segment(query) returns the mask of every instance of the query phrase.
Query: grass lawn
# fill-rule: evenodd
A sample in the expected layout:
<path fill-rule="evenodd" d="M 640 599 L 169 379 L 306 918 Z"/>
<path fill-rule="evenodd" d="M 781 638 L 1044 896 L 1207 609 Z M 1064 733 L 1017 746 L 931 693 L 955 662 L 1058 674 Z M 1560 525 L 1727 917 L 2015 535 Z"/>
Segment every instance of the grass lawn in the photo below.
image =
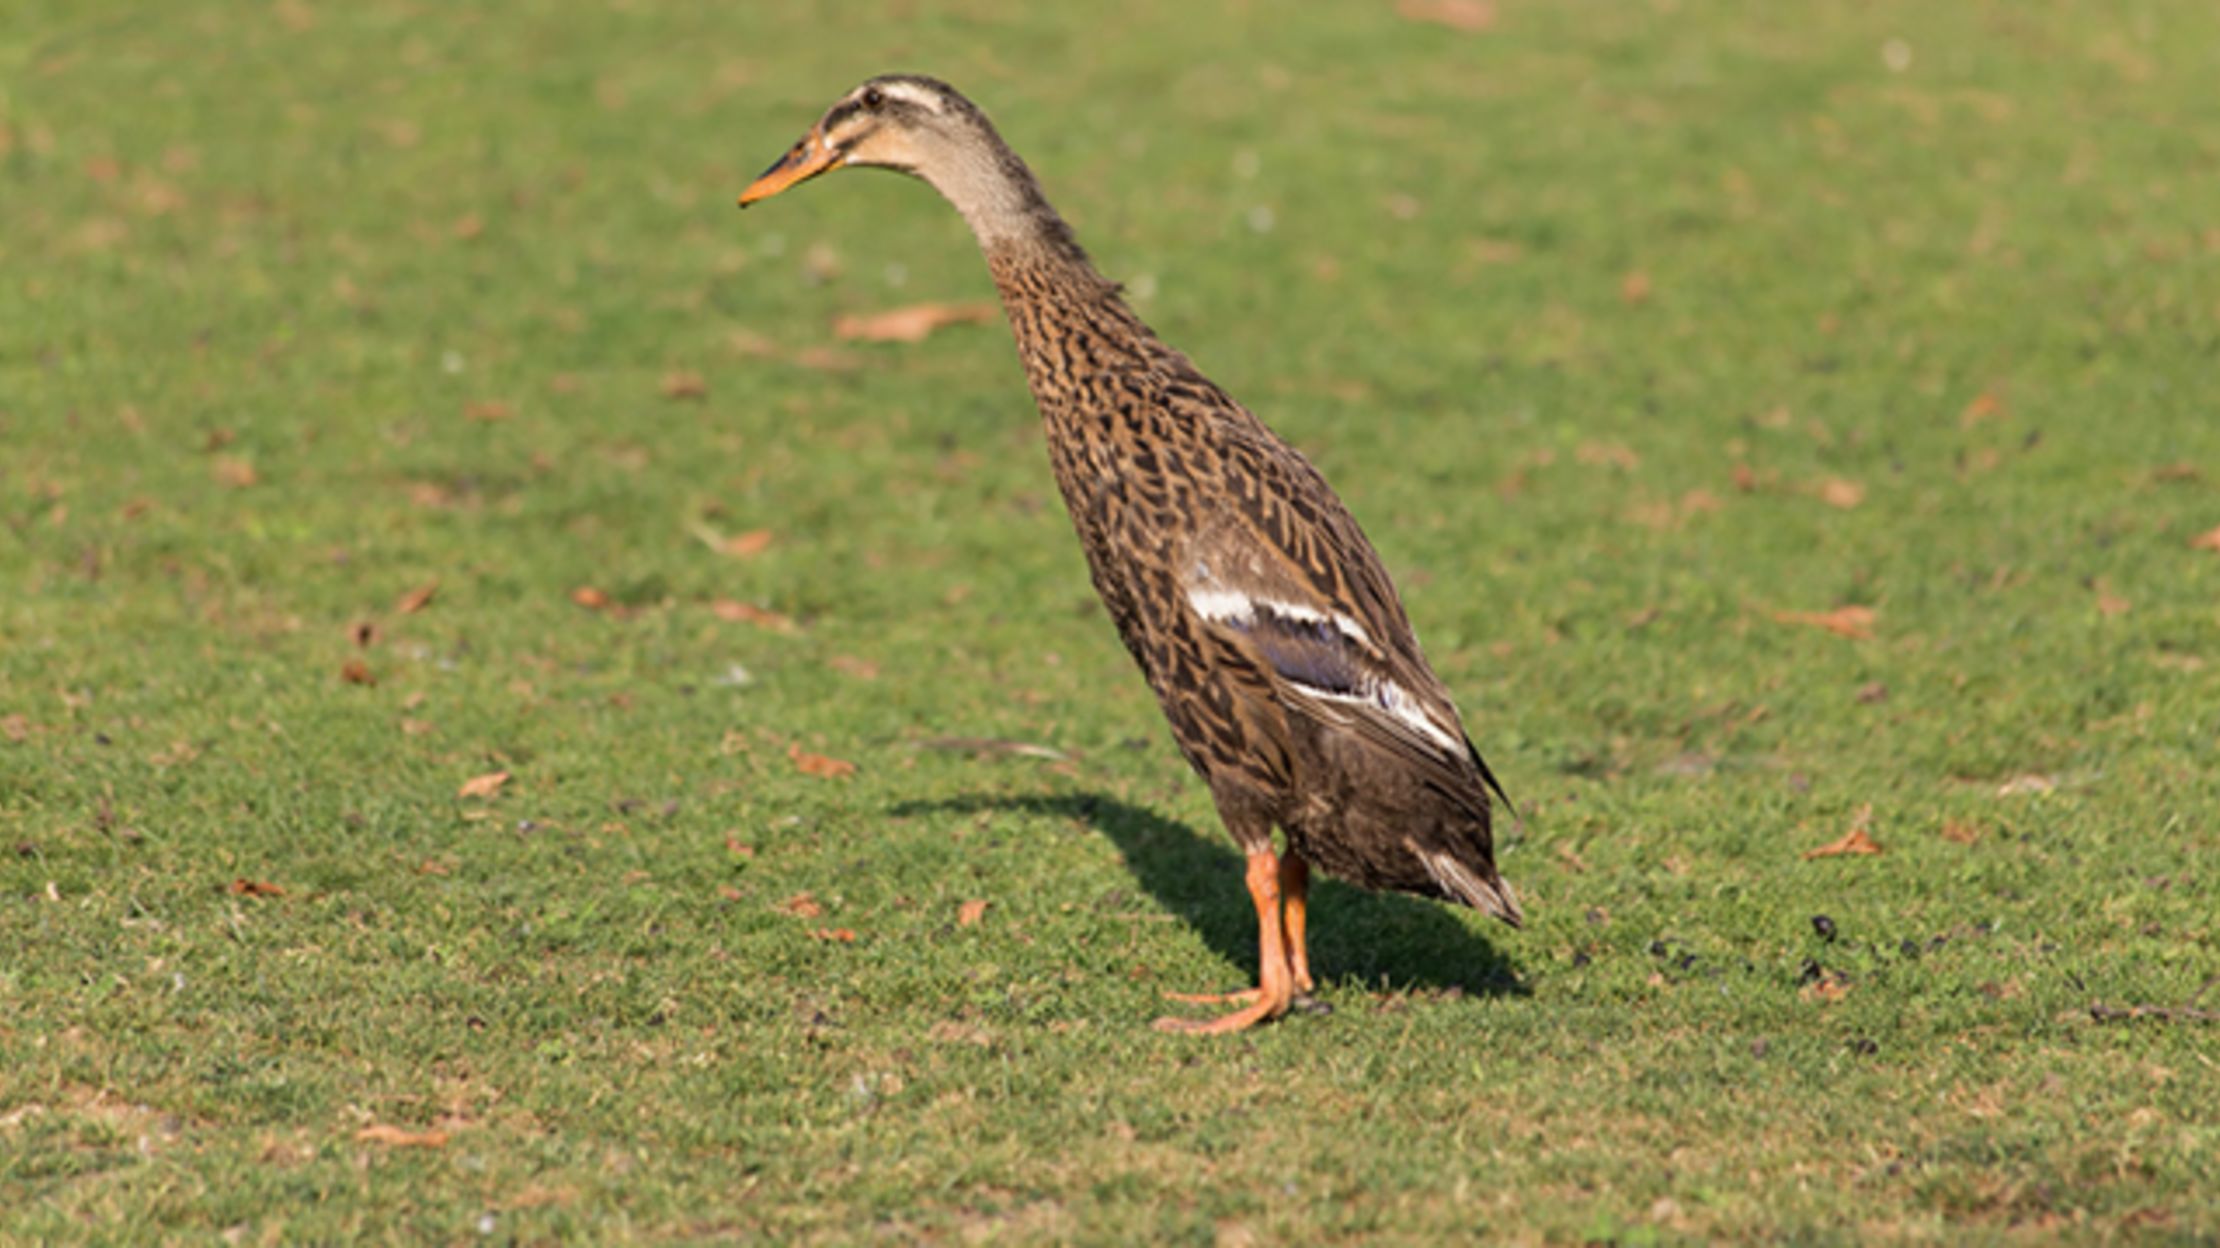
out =
<path fill-rule="evenodd" d="M 2218 11 L 2209 5 L 1546 3 L 1018 6 L 18 1 L 0 44 L 0 1240 L 791 1241 L 2209 1240 L 2220 1236 L 2220 409 Z M 1317 461 L 1367 526 L 1483 749 L 1527 815 L 1502 852 L 1529 928 L 1327 883 L 1312 912 L 1326 1014 L 1202 1042 L 1149 1031 L 1162 990 L 1239 987 L 1255 974 L 1239 861 L 1090 593 L 1004 329 L 968 323 L 911 345 L 842 340 L 840 316 L 993 297 L 962 222 L 922 185 L 847 173 L 740 215 L 731 197 L 854 81 L 889 68 L 937 72 L 979 99 L 1149 321 Z M 1806 855 L 1861 829 L 1880 854 Z"/>

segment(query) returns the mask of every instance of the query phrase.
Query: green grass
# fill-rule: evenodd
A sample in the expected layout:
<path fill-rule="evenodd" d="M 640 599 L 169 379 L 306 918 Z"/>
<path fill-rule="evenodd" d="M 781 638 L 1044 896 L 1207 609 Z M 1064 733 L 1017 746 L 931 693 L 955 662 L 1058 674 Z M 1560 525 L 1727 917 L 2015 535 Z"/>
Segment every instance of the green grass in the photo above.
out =
<path fill-rule="evenodd" d="M 0 38 L 0 1239 L 1149 1240 L 2209 1239 L 2220 1235 L 2220 1028 L 2194 1021 L 2093 1022 L 2090 1004 L 2220 1008 L 2219 897 L 2220 554 L 2191 544 L 2220 523 L 2220 239 L 2213 214 L 2220 15 L 2204 4 L 1503 4 L 1483 34 L 1399 20 L 1387 2 L 1302 8 L 1125 3 L 1109 18 L 1001 6 L 32 4 Z M 963 226 L 927 189 L 890 177 L 836 177 L 740 216 L 730 201 L 839 91 L 895 67 L 937 71 L 980 99 L 1150 321 L 1320 463 L 1370 529 L 1478 739 L 1529 817 L 1502 856 L 1530 906 L 1524 933 L 1414 900 L 1322 887 L 1313 937 L 1332 1012 L 1209 1043 L 1150 1032 L 1161 989 L 1240 985 L 1255 957 L 1235 856 L 1088 591 L 1004 332 L 970 326 L 909 347 L 833 343 L 836 314 L 992 294 Z M 1848 606 L 1877 612 L 1865 641 L 1780 618 Z M 949 736 L 1044 743 L 1067 761 L 933 748 Z M 719 619 L 714 600 L 753 601 L 800 622 L 789 634 Z M 1804 860 L 1865 817 L 1884 855 Z M 358 1139 L 371 1124 L 448 1133 L 422 1149 Z M 701 537 L 764 529 L 776 540 L 747 559 Z M 849 778 L 804 774 L 791 747 L 855 762 Z M 491 800 L 455 794 L 495 769 L 515 777 Z"/>

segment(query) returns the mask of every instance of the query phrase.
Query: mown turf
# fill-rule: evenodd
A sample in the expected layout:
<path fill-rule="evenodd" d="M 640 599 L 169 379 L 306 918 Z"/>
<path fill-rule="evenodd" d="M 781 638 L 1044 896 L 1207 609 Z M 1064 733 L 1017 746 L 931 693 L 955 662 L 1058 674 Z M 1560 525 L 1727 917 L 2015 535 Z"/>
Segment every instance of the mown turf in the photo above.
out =
<path fill-rule="evenodd" d="M 2214 1011 L 2220 552 L 2193 543 L 2220 524 L 2220 239 L 2213 216 L 2220 19 L 2209 6 L 1486 4 L 1475 33 L 1397 17 L 1395 6 L 1007 6 L 33 4 L 0 39 L 0 1239 L 1146 1240 L 2202 1239 L 2220 1235 L 2220 1027 L 2190 1016 L 2095 1022 L 2091 1004 Z M 1370 529 L 1476 735 L 1528 815 L 1502 857 L 1530 904 L 1522 934 L 1410 899 L 1320 889 L 1313 937 L 1333 1012 L 1207 1043 L 1149 1032 L 1161 989 L 1240 985 L 1255 955 L 1235 857 L 1089 594 L 1003 331 L 964 326 L 909 347 L 835 342 L 836 314 L 992 295 L 961 223 L 921 186 L 846 174 L 739 216 L 730 197 L 854 80 L 895 67 L 939 72 L 983 102 L 1146 316 L 1319 462 Z M 1802 858 L 1862 825 L 1882 855 Z M 1869 607 L 1864 640 L 1798 618 Z M 719 616 L 720 599 L 779 612 L 792 632 Z M 949 747 L 950 737 L 1041 745 L 1065 758 Z"/>

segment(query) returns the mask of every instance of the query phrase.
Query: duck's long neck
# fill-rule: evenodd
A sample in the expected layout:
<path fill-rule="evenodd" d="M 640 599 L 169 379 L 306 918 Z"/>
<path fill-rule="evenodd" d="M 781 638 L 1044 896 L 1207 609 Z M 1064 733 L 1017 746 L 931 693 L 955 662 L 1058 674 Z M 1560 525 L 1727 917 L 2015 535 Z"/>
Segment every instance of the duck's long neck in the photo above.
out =
<path fill-rule="evenodd" d="M 1159 346 L 1150 330 L 1123 304 L 1118 287 L 1097 271 L 1065 221 L 1051 206 L 1024 162 L 998 140 L 927 176 L 971 225 L 1002 299 L 1036 401 L 1052 424 L 1068 413 L 1085 377 L 1102 369 L 1131 364 Z"/>

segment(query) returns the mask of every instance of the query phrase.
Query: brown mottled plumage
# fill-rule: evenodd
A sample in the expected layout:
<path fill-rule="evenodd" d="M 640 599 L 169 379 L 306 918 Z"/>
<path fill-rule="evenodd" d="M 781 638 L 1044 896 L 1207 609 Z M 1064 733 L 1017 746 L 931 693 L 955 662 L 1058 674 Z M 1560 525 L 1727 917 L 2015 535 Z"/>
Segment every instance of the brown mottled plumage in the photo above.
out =
<path fill-rule="evenodd" d="M 1429 668 L 1381 561 L 1347 510 L 1313 466 L 1152 332 L 1095 269 L 1026 168 L 975 106 L 939 80 L 899 74 L 869 80 L 838 101 L 801 142 L 741 195 L 743 206 L 839 166 L 896 168 L 932 183 L 966 216 L 986 256 L 1046 429 L 1054 469 L 1100 597 L 1159 700 L 1183 754 L 1206 781 L 1228 830 L 1249 858 L 1248 881 L 1260 923 L 1260 989 L 1236 995 L 1247 1007 L 1214 1021 L 1159 1020 L 1168 1030 L 1229 1031 L 1277 1016 L 1312 985 L 1305 943 L 1307 863 L 1367 888 L 1398 890 L 1474 906 L 1517 926 L 1521 909 L 1493 865 L 1489 793 L 1501 791 L 1467 738 L 1447 690 Z M 1273 853 L 1273 826 L 1286 833 L 1286 854 Z"/>

